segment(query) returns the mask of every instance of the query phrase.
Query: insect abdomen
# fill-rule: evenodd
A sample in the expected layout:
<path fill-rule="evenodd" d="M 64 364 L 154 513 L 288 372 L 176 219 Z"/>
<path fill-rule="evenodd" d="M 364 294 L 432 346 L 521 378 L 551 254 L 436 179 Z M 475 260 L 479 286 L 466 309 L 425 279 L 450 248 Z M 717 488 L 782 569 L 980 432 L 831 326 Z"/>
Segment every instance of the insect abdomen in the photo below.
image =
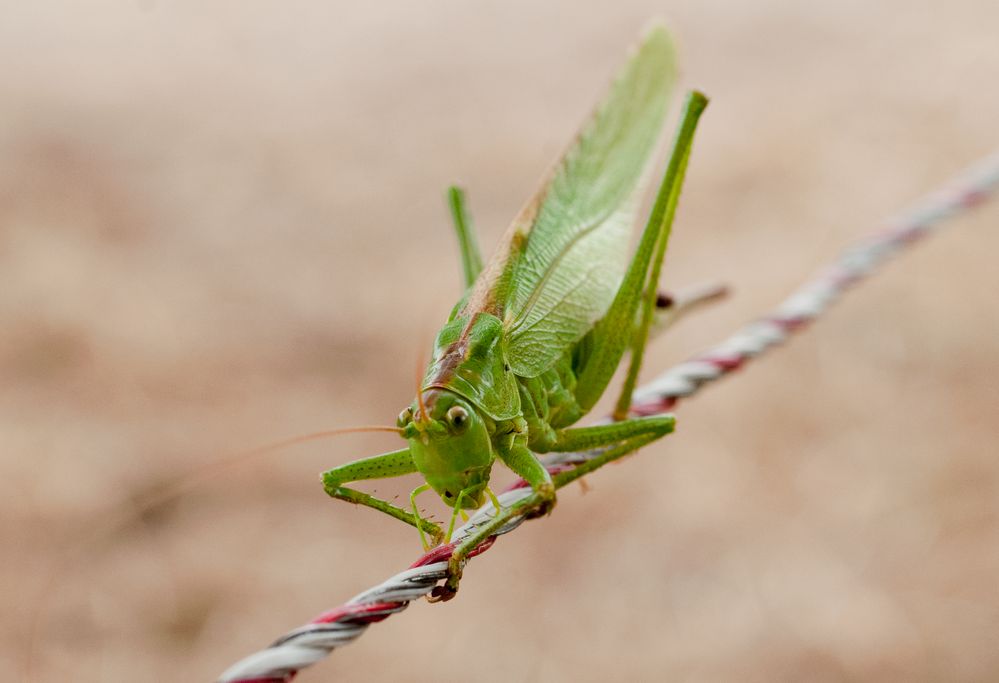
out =
<path fill-rule="evenodd" d="M 555 431 L 572 425 L 582 417 L 583 412 L 575 398 L 576 375 L 572 362 L 571 353 L 566 353 L 550 368 L 537 377 L 531 378 L 518 378 L 523 416 L 528 425 L 528 445 L 534 452 L 545 452 L 550 449 L 556 438 Z"/>

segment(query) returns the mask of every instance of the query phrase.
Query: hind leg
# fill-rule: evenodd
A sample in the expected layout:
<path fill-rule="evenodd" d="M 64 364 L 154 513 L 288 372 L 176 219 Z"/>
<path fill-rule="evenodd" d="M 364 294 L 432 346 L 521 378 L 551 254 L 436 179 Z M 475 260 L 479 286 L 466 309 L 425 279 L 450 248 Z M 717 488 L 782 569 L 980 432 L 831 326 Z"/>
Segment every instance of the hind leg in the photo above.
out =
<path fill-rule="evenodd" d="M 698 120 L 708 101 L 702 94 L 694 92 L 688 95 L 668 166 L 658 192 L 655 204 L 632 261 L 608 311 L 590 333 L 592 350 L 579 375 L 575 393 L 577 401 L 584 412 L 589 410 L 603 394 L 624 353 L 630 347 L 632 351 L 628 376 L 615 412 L 617 419 L 626 417 L 654 312 L 657 295 L 657 281 L 669 236 Z M 643 308 L 636 335 L 634 327 L 640 304 Z"/>

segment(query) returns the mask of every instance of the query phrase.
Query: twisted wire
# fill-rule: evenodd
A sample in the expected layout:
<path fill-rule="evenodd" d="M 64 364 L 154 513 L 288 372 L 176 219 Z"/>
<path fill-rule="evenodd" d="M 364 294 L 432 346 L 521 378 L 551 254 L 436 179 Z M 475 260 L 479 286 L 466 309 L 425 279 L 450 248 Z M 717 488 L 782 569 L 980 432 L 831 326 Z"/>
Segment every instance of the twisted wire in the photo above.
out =
<path fill-rule="evenodd" d="M 884 228 L 844 251 L 836 260 L 798 288 L 769 315 L 749 323 L 721 343 L 696 356 L 673 367 L 635 391 L 632 410 L 635 415 L 652 415 L 669 411 L 680 400 L 742 367 L 746 362 L 783 341 L 822 314 L 845 291 L 865 278 L 892 256 L 915 243 L 947 219 L 983 203 L 999 186 L 999 151 L 963 173 L 943 189 L 927 196 L 907 211 L 888 221 Z M 466 524 L 456 531 L 453 540 L 426 553 L 405 570 L 280 637 L 269 646 L 238 661 L 219 676 L 218 683 L 286 683 L 299 671 L 327 657 L 332 651 L 357 639 L 369 626 L 405 609 L 411 601 L 428 595 L 447 575 L 448 559 L 459 544 L 492 519 L 493 509 L 491 501 L 475 512 Z M 602 453 L 598 451 L 558 454 L 544 461 L 553 474 L 565 471 Z M 515 505 L 531 494 L 531 489 L 519 481 L 498 497 L 503 508 Z M 470 558 L 491 548 L 497 536 L 511 532 L 527 519 L 516 516 L 470 554 Z"/>

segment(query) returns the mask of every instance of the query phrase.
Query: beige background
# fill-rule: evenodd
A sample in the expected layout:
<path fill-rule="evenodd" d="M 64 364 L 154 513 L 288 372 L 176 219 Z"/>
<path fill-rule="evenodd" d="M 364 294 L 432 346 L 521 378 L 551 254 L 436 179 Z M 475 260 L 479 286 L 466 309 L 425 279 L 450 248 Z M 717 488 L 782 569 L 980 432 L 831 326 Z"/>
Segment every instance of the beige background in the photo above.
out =
<path fill-rule="evenodd" d="M 456 254 L 440 194 L 450 180 L 466 183 L 484 246 L 490 246 L 585 115 L 646 19 L 665 14 L 681 41 L 687 84 L 711 94 L 665 272 L 668 287 L 723 278 L 736 294 L 653 347 L 648 369 L 661 369 L 698 351 L 773 304 L 842 246 L 999 144 L 999 5 L 990 0 L 939 3 L 680 0 L 673 2 L 218 2 L 5 0 L 0 7 L 0 195 L 0 679 L 23 674 L 32 623 L 37 625 L 33 681 L 210 680 L 236 658 L 408 564 L 420 551 L 415 532 L 384 517 L 326 499 L 315 478 L 322 469 L 397 445 L 390 435 L 357 435 L 250 462 L 102 541 L 102 530 L 165 483 L 219 455 L 287 435 L 352 424 L 390 423 L 412 395 L 412 368 L 457 294 Z M 999 205 L 961 219 L 885 271 L 792 344 L 681 407 L 679 433 L 624 464 L 590 477 L 592 492 L 567 489 L 553 518 L 522 528 L 469 568 L 459 599 L 442 607 L 416 603 L 299 680 L 550 681 L 994 680 L 999 677 L 999 359 L 996 264 Z M 377 484 L 380 493 L 407 492 L 416 480 Z"/>

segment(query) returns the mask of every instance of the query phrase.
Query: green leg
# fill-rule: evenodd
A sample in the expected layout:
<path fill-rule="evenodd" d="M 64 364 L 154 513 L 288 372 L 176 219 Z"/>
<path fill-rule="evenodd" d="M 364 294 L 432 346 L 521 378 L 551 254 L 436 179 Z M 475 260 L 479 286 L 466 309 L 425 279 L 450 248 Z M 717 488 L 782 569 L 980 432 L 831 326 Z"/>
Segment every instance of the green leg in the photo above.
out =
<path fill-rule="evenodd" d="M 465 489 L 460 492 L 455 501 L 455 505 L 452 509 L 452 513 L 450 519 L 448 528 L 442 543 L 450 543 L 453 533 L 457 517 L 460 513 L 465 521 L 469 518 L 462 507 L 462 500 L 468 496 L 470 489 Z"/>
<path fill-rule="evenodd" d="M 560 488 L 612 461 L 625 456 L 654 441 L 672 430 L 672 416 L 660 416 L 656 418 L 637 419 L 605 427 L 624 427 L 623 433 L 633 434 L 600 455 L 576 466 L 571 470 L 547 477 L 555 489 Z M 519 516 L 537 516 L 537 511 L 543 508 L 548 500 L 554 500 L 554 494 L 550 497 L 533 486 L 534 491 L 524 500 L 496 514 L 492 520 L 463 542 L 455 549 L 449 561 L 449 575 L 444 585 L 435 591 L 434 600 L 448 600 L 456 594 L 461 578 L 465 561 L 469 554 L 512 519 Z M 579 432 L 596 429 L 603 426 L 573 430 Z M 580 440 L 592 440 L 589 436 L 579 436 Z M 608 431 L 603 434 L 609 438 L 612 432 Z"/>
<path fill-rule="evenodd" d="M 523 445 L 515 443 L 508 452 L 498 454 L 504 463 L 527 483 L 539 497 L 539 504 L 534 516 L 539 516 L 550 513 L 556 502 L 555 490 L 550 474 L 535 454 Z"/>
<path fill-rule="evenodd" d="M 648 337 L 648 331 L 653 321 L 660 273 L 690 154 L 697 122 L 707 105 L 707 99 L 695 93 L 688 96 L 680 129 L 677 136 L 673 154 L 664 179 L 664 186 L 671 187 L 660 220 L 664 228 L 656 243 L 655 253 L 646 285 L 644 298 L 642 302 L 642 319 L 638 333 L 634 338 L 629 368 L 613 414 L 615 419 L 622 420 L 628 416 Z"/>
<path fill-rule="evenodd" d="M 416 501 L 418 496 L 422 493 L 432 488 L 429 484 L 425 483 L 412 491 L 410 495 L 411 508 L 413 517 L 421 522 L 425 520 L 420 516 Z M 417 526 L 424 552 L 430 551 L 431 543 L 427 539 L 422 526 Z"/>
<path fill-rule="evenodd" d="M 435 544 L 441 540 L 443 533 L 439 526 L 415 514 L 411 513 L 388 502 L 357 490 L 345 487 L 345 483 L 374 479 L 388 478 L 412 473 L 418 471 L 407 447 L 399 450 L 354 461 L 324 472 L 321 476 L 324 488 L 330 496 L 353 503 L 365 505 L 380 511 L 415 527 L 423 533 L 429 534 Z"/>
<path fill-rule="evenodd" d="M 656 416 L 641 417 L 608 424 L 566 429 L 557 432 L 557 440 L 550 450 L 562 452 L 584 451 L 624 442 L 629 439 L 639 436 L 650 435 L 657 439 L 673 431 L 676 419 L 671 415 L 658 415 Z"/>
<path fill-rule="evenodd" d="M 577 465 L 572 469 L 558 474 L 553 477 L 556 488 L 560 488 L 598 469 L 608 463 L 633 453 L 644 446 L 656 440 L 663 435 L 652 432 L 647 432 L 633 437 L 610 449 L 598 456 Z"/>
<path fill-rule="evenodd" d="M 464 191 L 456 186 L 450 186 L 447 191 L 448 201 L 459 244 L 459 248 L 463 269 L 464 284 L 466 288 L 472 285 L 483 268 L 483 263 L 474 231 L 465 207 Z"/>
<path fill-rule="evenodd" d="M 602 395 L 628 347 L 634 345 L 626 387 L 614 416 L 626 414 L 644 349 L 644 344 L 654 308 L 659 269 L 668 239 L 697 122 L 707 103 L 705 96 L 695 92 L 688 96 L 668 167 L 657 195 L 656 201 L 634 257 L 607 313 L 594 329 L 593 350 L 579 376 L 575 395 L 583 411 L 589 410 Z M 645 303 L 637 337 L 633 327 L 639 304 Z"/>

